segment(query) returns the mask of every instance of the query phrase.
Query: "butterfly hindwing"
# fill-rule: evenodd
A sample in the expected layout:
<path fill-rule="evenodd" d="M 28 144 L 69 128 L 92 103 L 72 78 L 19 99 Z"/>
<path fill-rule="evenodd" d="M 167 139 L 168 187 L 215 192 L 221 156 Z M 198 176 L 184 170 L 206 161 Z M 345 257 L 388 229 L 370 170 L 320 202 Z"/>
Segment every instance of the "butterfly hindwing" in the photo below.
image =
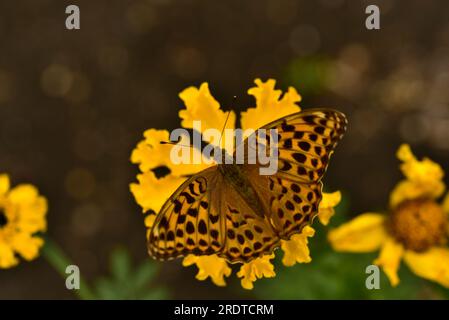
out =
<path fill-rule="evenodd" d="M 292 234 L 300 232 L 305 225 L 310 225 L 315 217 L 318 213 L 318 206 L 322 196 L 321 190 L 322 186 L 321 182 L 305 184 L 298 183 L 298 181 L 290 180 L 280 175 L 269 177 L 265 184 L 261 184 L 264 188 L 261 193 L 267 196 L 270 205 L 271 217 L 271 222 L 282 239 L 289 239 Z"/>
<path fill-rule="evenodd" d="M 246 203 L 239 193 L 232 187 L 214 166 L 195 175 L 182 184 L 169 200 L 163 206 L 152 228 L 148 243 L 149 255 L 162 260 L 171 259 L 189 254 L 202 255 L 216 254 L 226 259 L 230 262 L 247 262 L 271 251 L 278 245 L 279 239 L 267 219 L 256 214 Z"/>
<path fill-rule="evenodd" d="M 154 257 L 163 260 L 180 256 L 191 253 L 199 255 L 206 254 L 211 254 L 223 248 L 224 238 L 220 238 L 220 224 L 219 213 L 212 209 L 212 196 L 211 191 L 218 182 L 220 176 L 217 171 L 217 167 L 211 167 L 193 176 L 183 183 L 164 205 L 159 213 L 151 231 L 148 243 L 149 254 Z"/>
<path fill-rule="evenodd" d="M 219 255 L 225 257 L 231 262 L 247 262 L 257 257 L 260 257 L 271 252 L 279 243 L 279 238 L 270 223 L 268 217 L 259 215 L 249 206 L 235 188 L 229 183 L 224 183 L 222 191 L 223 196 L 222 200 L 221 211 L 225 218 L 225 229 L 226 241 L 224 249 Z"/>

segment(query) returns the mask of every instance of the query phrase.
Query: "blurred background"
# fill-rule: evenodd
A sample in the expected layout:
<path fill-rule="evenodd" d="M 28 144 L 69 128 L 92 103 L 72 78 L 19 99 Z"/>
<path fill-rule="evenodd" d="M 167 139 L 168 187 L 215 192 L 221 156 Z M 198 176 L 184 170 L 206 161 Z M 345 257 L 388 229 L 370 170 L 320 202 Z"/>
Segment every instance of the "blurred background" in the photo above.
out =
<path fill-rule="evenodd" d="M 449 298 L 449 291 L 411 275 L 404 265 L 401 269 L 399 287 L 392 290 L 382 274 L 382 290 L 367 291 L 364 285 L 366 265 L 370 264 L 375 255 L 335 254 L 325 240 L 326 229 L 318 227 L 318 236 L 312 239 L 312 263 L 288 268 L 277 265 L 277 278 L 256 281 L 254 291 L 244 291 L 233 274 L 225 288 L 217 288 L 209 281 L 195 281 L 196 267 L 183 268 L 180 260 L 164 263 L 151 262 L 147 255 L 143 217 L 129 190 L 128 184 L 134 181 L 139 169 L 129 161 L 131 151 L 147 128 L 172 129 L 179 127 L 178 112 L 183 106 L 177 94 L 184 88 L 208 81 L 213 94 L 225 110 L 243 110 L 255 103 L 246 93 L 255 78 L 275 78 L 280 89 L 295 86 L 303 97 L 302 108 L 321 106 L 334 107 L 346 113 L 350 122 L 348 133 L 338 148 L 325 178 L 329 190 L 342 189 L 345 198 L 331 225 L 337 224 L 367 210 L 385 210 L 390 190 L 401 177 L 394 151 L 403 142 L 408 142 L 419 157 L 428 156 L 449 171 L 449 1 L 441 1 L 257 0 L 240 1 L 148 0 L 119 1 L 103 0 L 23 0 L 0 2 L 0 171 L 9 173 L 13 184 L 32 182 L 49 199 L 48 234 L 80 268 L 87 281 L 94 282 L 118 268 L 115 273 L 125 272 L 129 262 L 148 269 L 143 287 L 160 289 L 159 298 L 343 298 Z M 42 298 L 71 299 L 76 297 L 44 258 L 0 272 L 0 298 Z M 365 7 L 370 4 L 379 5 L 381 13 L 381 30 L 369 31 L 365 28 Z M 81 13 L 81 30 L 65 30 L 65 7 L 70 4 L 79 5 Z M 110 253 L 115 251 L 115 264 L 123 268 L 110 266 Z"/>

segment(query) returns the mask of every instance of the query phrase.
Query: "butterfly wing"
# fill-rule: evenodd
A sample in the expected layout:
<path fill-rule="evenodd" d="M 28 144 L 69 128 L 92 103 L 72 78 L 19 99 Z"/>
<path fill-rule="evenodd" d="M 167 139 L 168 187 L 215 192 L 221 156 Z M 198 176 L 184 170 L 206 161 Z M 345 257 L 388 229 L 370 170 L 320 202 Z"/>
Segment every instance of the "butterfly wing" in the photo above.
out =
<path fill-rule="evenodd" d="M 261 200 L 269 209 L 270 221 L 280 238 L 289 239 L 292 234 L 301 232 L 303 227 L 310 222 L 317 215 L 319 203 L 322 197 L 322 185 L 321 180 L 327 168 L 330 157 L 338 142 L 346 131 L 347 123 L 346 117 L 342 113 L 329 109 L 312 109 L 290 115 L 265 125 L 262 129 L 276 129 L 278 154 L 277 172 L 273 175 L 260 175 L 259 169 L 260 165 L 244 164 L 242 169 L 250 179 L 252 186 Z M 264 144 L 271 148 L 275 144 L 268 138 L 257 144 Z M 245 150 L 249 146 L 246 139 L 245 144 Z"/>
<path fill-rule="evenodd" d="M 215 165 L 193 176 L 183 183 L 164 205 L 158 215 L 150 233 L 148 244 L 149 255 L 162 260 L 171 259 L 189 254 L 202 255 L 217 254 L 231 262 L 246 262 L 256 257 L 261 256 L 275 247 L 280 242 L 271 225 L 266 218 L 256 214 L 246 203 L 238 192 L 230 185 Z"/>
<path fill-rule="evenodd" d="M 270 222 L 268 217 L 255 212 L 247 203 L 240 193 L 225 178 L 221 192 L 222 196 L 221 209 L 222 216 L 225 222 L 225 233 L 226 241 L 222 250 L 218 255 L 226 258 L 231 262 L 248 262 L 253 259 L 270 253 L 278 246 L 280 240 Z"/>

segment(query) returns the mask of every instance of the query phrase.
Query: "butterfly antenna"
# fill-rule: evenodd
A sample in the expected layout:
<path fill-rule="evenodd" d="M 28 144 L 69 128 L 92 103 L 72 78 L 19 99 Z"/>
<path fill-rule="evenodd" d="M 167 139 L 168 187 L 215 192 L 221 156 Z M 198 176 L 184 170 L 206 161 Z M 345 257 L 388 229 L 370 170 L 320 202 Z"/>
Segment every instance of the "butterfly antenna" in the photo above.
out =
<path fill-rule="evenodd" d="M 226 125 L 230 115 L 230 111 L 227 111 L 227 116 L 225 122 L 221 131 L 220 140 L 219 138 L 218 146 L 221 146 L 221 142 L 224 131 L 226 127 Z"/>
<path fill-rule="evenodd" d="M 184 144 L 180 144 L 176 142 L 168 141 L 160 141 L 160 144 L 165 145 L 175 145 L 185 147 L 190 147 L 188 148 L 192 147 L 192 146 Z"/>

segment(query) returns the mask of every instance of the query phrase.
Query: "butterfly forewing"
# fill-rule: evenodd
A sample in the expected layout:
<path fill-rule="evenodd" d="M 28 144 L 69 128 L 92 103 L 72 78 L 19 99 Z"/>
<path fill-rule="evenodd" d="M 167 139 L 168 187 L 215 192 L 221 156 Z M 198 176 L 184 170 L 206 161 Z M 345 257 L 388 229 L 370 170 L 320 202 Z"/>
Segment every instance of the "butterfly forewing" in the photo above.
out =
<path fill-rule="evenodd" d="M 276 129 L 278 133 L 277 146 L 279 150 L 279 157 L 278 170 L 281 175 L 285 175 L 294 180 L 299 180 L 306 183 L 319 181 L 323 176 L 328 164 L 330 156 L 339 140 L 340 140 L 346 130 L 347 122 L 345 116 L 339 112 L 325 109 L 319 109 L 315 110 L 310 110 L 291 115 L 262 127 L 266 129 L 272 128 Z"/>

